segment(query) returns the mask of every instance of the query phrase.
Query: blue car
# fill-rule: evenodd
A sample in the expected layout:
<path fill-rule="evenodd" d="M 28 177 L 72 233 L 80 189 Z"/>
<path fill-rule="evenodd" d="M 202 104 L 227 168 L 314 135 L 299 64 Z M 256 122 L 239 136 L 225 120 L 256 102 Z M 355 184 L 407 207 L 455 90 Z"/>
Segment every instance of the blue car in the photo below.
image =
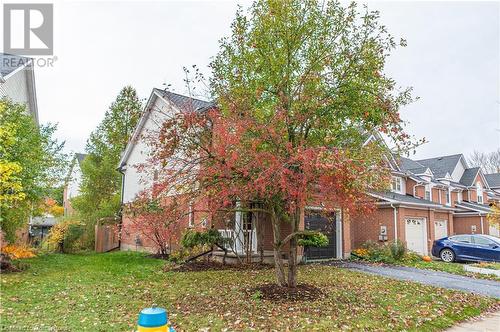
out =
<path fill-rule="evenodd" d="M 500 262 L 500 238 L 487 235 L 480 235 L 476 234 L 472 235 L 462 234 L 464 235 L 456 235 L 439 239 L 433 242 L 432 255 L 441 258 L 444 262 L 463 261 L 489 261 Z"/>

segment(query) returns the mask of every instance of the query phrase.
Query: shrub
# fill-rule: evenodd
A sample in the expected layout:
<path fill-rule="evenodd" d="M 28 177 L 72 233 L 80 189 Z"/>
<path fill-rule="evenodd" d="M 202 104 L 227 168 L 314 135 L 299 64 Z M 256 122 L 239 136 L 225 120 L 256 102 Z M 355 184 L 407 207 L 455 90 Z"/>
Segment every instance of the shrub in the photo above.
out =
<path fill-rule="evenodd" d="M 370 241 L 365 242 L 362 246 L 363 247 L 353 250 L 353 256 L 366 260 L 374 262 L 388 263 L 390 264 L 400 262 L 413 262 L 421 260 L 421 257 L 415 253 L 407 251 L 406 247 L 400 240 L 387 244 L 380 244 Z"/>
<path fill-rule="evenodd" d="M 82 245 L 82 236 L 84 233 L 84 225 L 80 221 L 76 220 L 68 219 L 70 220 L 65 220 L 58 223 L 52 227 L 46 240 L 44 247 L 66 253 L 73 252 L 81 249 Z"/>
<path fill-rule="evenodd" d="M 319 247 L 324 247 L 328 245 L 329 241 L 327 236 L 319 232 L 314 232 L 310 233 L 305 233 L 300 235 L 298 241 L 298 245 L 302 246 Z"/>
<path fill-rule="evenodd" d="M 28 258 L 36 257 L 36 255 L 34 249 L 24 246 L 8 245 L 1 248 L 1 252 L 6 255 L 11 259 L 13 260 L 17 259 Z"/>
<path fill-rule="evenodd" d="M 193 248 L 199 246 L 212 246 L 216 244 L 222 245 L 225 240 L 219 232 L 215 229 L 208 229 L 210 230 L 200 232 L 191 230 L 189 230 L 182 236 L 181 243 L 184 248 Z"/>
<path fill-rule="evenodd" d="M 203 246 L 194 246 L 196 247 L 188 248 L 182 248 L 175 250 L 171 251 L 171 252 L 168 257 L 168 261 L 172 262 L 173 263 L 181 263 L 188 259 L 189 258 L 197 255 L 202 253 L 204 250 Z"/>
<path fill-rule="evenodd" d="M 400 240 L 395 241 L 390 244 L 389 245 L 390 251 L 392 258 L 398 261 L 402 260 L 407 252 L 406 247 Z"/>

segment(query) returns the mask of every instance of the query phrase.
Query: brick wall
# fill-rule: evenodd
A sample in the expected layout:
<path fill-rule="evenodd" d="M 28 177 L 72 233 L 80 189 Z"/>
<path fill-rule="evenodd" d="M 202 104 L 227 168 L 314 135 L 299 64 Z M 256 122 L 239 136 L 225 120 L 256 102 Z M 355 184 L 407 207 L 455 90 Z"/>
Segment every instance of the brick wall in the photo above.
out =
<path fill-rule="evenodd" d="M 358 248 L 366 241 L 373 241 L 383 243 L 379 240 L 380 226 L 387 226 L 388 242 L 394 240 L 394 210 L 390 207 L 380 207 L 373 214 L 369 215 L 353 217 L 351 223 L 351 239 L 352 248 Z M 435 230 L 434 221 L 439 220 L 447 220 L 448 228 L 448 234 L 453 234 L 454 230 L 453 220 L 453 216 L 451 212 L 436 212 L 426 209 L 419 209 L 399 207 L 397 210 L 397 227 L 398 239 L 404 242 L 406 241 L 405 231 L 406 221 L 407 218 L 425 218 L 427 227 L 427 246 L 429 251 L 431 250 L 433 241 L 435 240 Z"/>
<path fill-rule="evenodd" d="M 478 234 L 482 234 L 481 226 L 481 216 L 463 216 L 455 215 L 454 220 L 454 228 L 455 234 L 471 234 L 473 233 Z M 485 217 L 483 217 L 483 228 L 484 234 L 489 234 L 489 224 Z M 472 225 L 476 226 L 476 230 L 474 233 L 472 230 Z"/>

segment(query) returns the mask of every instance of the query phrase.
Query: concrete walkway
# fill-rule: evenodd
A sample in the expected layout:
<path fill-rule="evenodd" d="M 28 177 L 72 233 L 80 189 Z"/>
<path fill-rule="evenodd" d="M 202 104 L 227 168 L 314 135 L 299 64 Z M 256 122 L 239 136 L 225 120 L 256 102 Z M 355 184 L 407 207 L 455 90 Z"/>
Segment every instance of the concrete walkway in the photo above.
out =
<path fill-rule="evenodd" d="M 493 313 L 488 315 L 476 321 L 470 322 L 465 322 L 457 325 L 445 331 L 446 332 L 496 332 L 500 331 L 500 311 Z"/>
<path fill-rule="evenodd" d="M 330 262 L 325 264 L 329 264 L 367 273 L 397 279 L 411 281 L 433 286 L 450 289 L 463 291 L 496 298 L 500 299 L 500 282 L 491 280 L 478 279 L 442 272 L 408 267 L 390 266 L 381 266 L 366 264 L 351 262 L 343 262 L 339 264 L 338 262 Z"/>

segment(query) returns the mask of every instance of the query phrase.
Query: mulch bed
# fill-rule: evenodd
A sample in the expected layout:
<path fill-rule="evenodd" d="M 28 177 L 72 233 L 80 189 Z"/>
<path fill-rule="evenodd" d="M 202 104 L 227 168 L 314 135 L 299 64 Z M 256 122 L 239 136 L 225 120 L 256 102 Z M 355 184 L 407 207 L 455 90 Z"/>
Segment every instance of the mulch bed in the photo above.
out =
<path fill-rule="evenodd" d="M 211 271 L 230 270 L 242 271 L 271 269 L 273 267 L 270 265 L 255 263 L 233 264 L 226 264 L 224 265 L 221 263 L 213 261 L 208 261 L 200 260 L 198 261 L 194 261 L 182 264 L 174 265 L 168 264 L 164 267 L 164 271 L 183 272 Z"/>
<path fill-rule="evenodd" d="M 259 286 L 246 290 L 247 294 L 252 297 L 275 302 L 293 302 L 314 301 L 324 297 L 325 293 L 317 287 L 309 284 L 298 284 L 296 288 L 283 287 L 276 284 L 264 284 Z"/>
<path fill-rule="evenodd" d="M 0 255 L 0 273 L 4 273 L 21 272 L 23 269 L 15 265 L 7 255 L 1 254 Z"/>

